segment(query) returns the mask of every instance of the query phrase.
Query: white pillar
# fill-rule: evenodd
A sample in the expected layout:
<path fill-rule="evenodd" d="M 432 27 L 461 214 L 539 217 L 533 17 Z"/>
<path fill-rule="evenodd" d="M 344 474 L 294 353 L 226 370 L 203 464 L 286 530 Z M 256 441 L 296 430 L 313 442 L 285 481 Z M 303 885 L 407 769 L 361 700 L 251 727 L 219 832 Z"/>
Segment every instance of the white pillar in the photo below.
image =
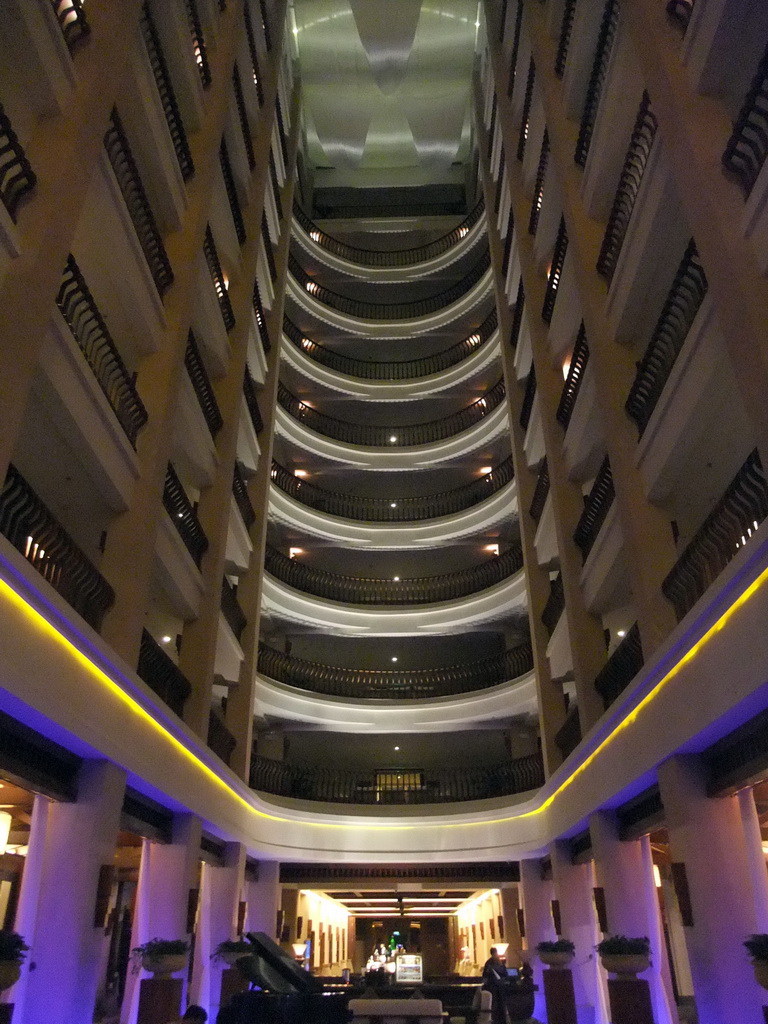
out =
<path fill-rule="evenodd" d="M 280 865 L 278 861 L 260 861 L 258 867 L 258 881 L 247 880 L 245 888 L 247 905 L 246 932 L 264 931 L 271 939 L 275 937 L 276 922 L 281 896 L 279 877 Z"/>
<path fill-rule="evenodd" d="M 125 773 L 113 763 L 105 761 L 85 761 L 78 776 L 78 797 L 75 803 L 53 802 L 48 806 L 47 825 L 41 838 L 44 846 L 40 868 L 35 922 L 29 960 L 36 967 L 28 975 L 23 1009 L 17 1018 L 24 1024 L 91 1024 L 97 990 L 103 929 L 93 925 L 100 866 L 113 863 L 125 787 Z M 30 921 L 30 909 L 25 906 L 24 915 Z M 38 842 L 32 834 L 31 843 Z"/>
<path fill-rule="evenodd" d="M 534 973 L 534 981 L 540 990 L 536 993 L 534 1017 L 541 1019 L 546 1018 L 546 1007 L 544 998 L 542 965 L 534 951 L 540 941 L 553 941 L 556 937 L 551 912 L 551 902 L 554 897 L 554 887 L 551 879 L 544 880 L 541 876 L 541 862 L 537 860 L 522 860 L 520 864 L 521 888 L 525 930 L 525 945 L 530 954 L 530 964 Z"/>
<path fill-rule="evenodd" d="M 673 862 L 684 863 L 692 910 L 693 925 L 684 928 L 700 1024 L 744 1024 L 761 1019 L 764 994 L 755 981 L 742 942 L 765 921 L 766 906 L 757 907 L 739 797 L 708 798 L 700 760 L 694 756 L 676 756 L 663 763 L 657 771 Z"/>
<path fill-rule="evenodd" d="M 768 933 L 768 873 L 762 847 L 762 836 L 752 788 L 747 788 L 737 793 L 745 842 L 745 850 L 749 866 L 753 902 L 756 918 L 755 931 L 759 933 Z"/>
<path fill-rule="evenodd" d="M 13 929 L 23 936 L 28 945 L 33 946 L 37 924 L 38 902 L 42 884 L 51 801 L 44 796 L 36 795 L 34 799 L 27 856 L 25 861 L 19 900 Z M 19 982 L 6 993 L 8 1002 L 14 1003 L 16 1016 L 21 1020 L 24 1009 L 26 991 L 29 979 L 28 971 L 30 962 L 29 957 L 23 967 Z"/>

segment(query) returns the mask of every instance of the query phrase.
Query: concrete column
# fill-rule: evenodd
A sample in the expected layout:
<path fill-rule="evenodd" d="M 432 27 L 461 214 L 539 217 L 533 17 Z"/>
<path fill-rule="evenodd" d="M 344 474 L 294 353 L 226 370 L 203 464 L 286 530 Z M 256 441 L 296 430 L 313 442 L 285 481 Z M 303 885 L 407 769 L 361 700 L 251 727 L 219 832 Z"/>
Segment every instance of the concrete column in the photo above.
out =
<path fill-rule="evenodd" d="M 101 866 L 113 862 L 125 787 L 125 773 L 109 761 L 86 761 L 78 776 L 78 800 L 73 803 L 53 802 L 48 805 L 45 826 L 31 835 L 30 850 L 34 859 L 41 857 L 37 844 L 42 843 L 42 862 L 37 861 L 38 871 L 35 914 L 27 901 L 33 894 L 25 893 L 24 905 L 20 909 L 27 926 L 34 921 L 32 932 L 26 936 L 31 947 L 29 961 L 36 966 L 28 975 L 23 1007 L 17 1009 L 18 1019 L 26 1024 L 91 1024 L 97 988 L 103 928 L 93 926 L 98 878 Z"/>
<path fill-rule="evenodd" d="M 675 756 L 659 766 L 658 775 L 673 862 L 683 862 L 690 896 L 693 924 L 685 928 L 685 932 L 696 1003 L 700 1024 L 744 1024 L 761 1019 L 764 996 L 756 983 L 742 944 L 745 937 L 757 931 L 765 919 L 766 908 L 765 895 L 755 891 L 740 801 L 737 796 L 708 799 L 701 764 L 697 756 Z"/>
<path fill-rule="evenodd" d="M 222 965 L 210 960 L 219 942 L 235 938 L 237 927 L 238 907 L 242 893 L 246 851 L 243 845 L 229 842 L 225 847 L 224 864 L 220 866 L 203 864 L 198 922 L 192 978 L 190 986 L 190 1001 L 204 1007 L 208 1011 L 210 1020 L 215 1020 L 219 1011 Z"/>
<path fill-rule="evenodd" d="M 247 913 L 246 918 L 246 931 L 263 931 L 271 938 L 275 937 L 276 917 L 280 904 L 280 884 L 279 880 L 280 864 L 276 861 L 260 861 L 258 881 L 247 880 L 246 885 Z"/>
<path fill-rule="evenodd" d="M 529 955 L 529 961 L 534 973 L 534 982 L 540 988 L 537 993 L 534 1014 L 535 1018 L 544 1019 L 546 1015 L 543 985 L 542 966 L 534 951 L 540 941 L 551 941 L 556 938 L 551 913 L 551 901 L 554 897 L 554 888 L 552 880 L 542 880 L 539 860 L 528 859 L 520 862 L 522 904 L 524 913 L 525 935 L 524 942 Z"/>
<path fill-rule="evenodd" d="M 572 969 L 579 1024 L 608 1024 L 607 999 L 594 948 L 599 936 L 593 902 L 593 874 L 591 864 L 572 865 L 569 843 L 557 841 L 552 845 L 551 854 L 555 893 L 560 908 L 562 936 L 574 942 L 576 948 Z"/>
<path fill-rule="evenodd" d="M 41 889 L 45 859 L 44 855 L 51 803 L 49 799 L 40 795 L 35 795 L 30 826 L 30 839 L 27 856 L 25 861 L 18 906 L 14 923 L 14 930 L 25 938 L 28 945 L 32 946 L 37 922 L 38 895 Z M 29 980 L 29 958 L 22 970 L 22 974 L 18 983 L 5 994 L 7 1001 L 16 1004 L 19 1020 L 24 1007 L 26 990 Z"/>
<path fill-rule="evenodd" d="M 288 944 L 293 943 L 296 939 L 297 932 L 298 900 L 299 894 L 297 889 L 283 889 L 280 906 L 283 912 L 283 929 L 288 926 Z M 283 946 L 282 939 L 282 935 L 278 939 Z"/>
<path fill-rule="evenodd" d="M 504 925 L 504 939 L 509 945 L 509 952 L 519 951 L 522 943 L 517 915 L 520 903 L 517 885 L 511 884 L 502 886 L 499 899 Z M 509 966 L 515 966 L 514 961 L 508 961 Z M 495 944 L 491 940 L 491 945 Z"/>
<path fill-rule="evenodd" d="M 604 890 L 607 922 L 606 934 L 619 934 L 634 937 L 648 936 L 651 941 L 652 968 L 641 976 L 649 983 L 656 1024 L 674 1024 L 673 1008 L 674 1004 L 666 945 L 664 940 L 648 840 L 620 841 L 615 813 L 600 811 L 590 817 L 590 832 L 594 857 L 596 884 Z"/>
<path fill-rule="evenodd" d="M 745 842 L 745 851 L 749 865 L 751 883 L 752 899 L 756 917 L 755 932 L 768 933 L 768 873 L 762 847 L 762 836 L 754 798 L 753 790 L 749 788 L 740 791 L 737 795 L 741 816 Z"/>

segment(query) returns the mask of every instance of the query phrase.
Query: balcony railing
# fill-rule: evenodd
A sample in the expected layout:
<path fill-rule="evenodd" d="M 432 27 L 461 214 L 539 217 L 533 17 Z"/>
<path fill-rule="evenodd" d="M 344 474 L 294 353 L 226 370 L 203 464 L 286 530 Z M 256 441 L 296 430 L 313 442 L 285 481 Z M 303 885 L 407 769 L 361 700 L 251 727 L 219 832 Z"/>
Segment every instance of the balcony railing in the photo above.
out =
<path fill-rule="evenodd" d="M 570 365 L 556 413 L 556 418 L 563 428 L 567 430 L 584 377 L 589 358 L 589 350 L 584 325 L 582 321 L 571 357 Z"/>
<path fill-rule="evenodd" d="M 248 411 L 254 431 L 258 434 L 262 431 L 264 426 L 263 421 L 259 407 L 255 383 L 246 364 L 244 376 L 243 392 Z"/>
<path fill-rule="evenodd" d="M 131 445 L 135 448 L 138 434 L 147 421 L 147 413 L 135 387 L 134 381 L 124 364 L 74 258 L 71 254 L 67 260 L 56 302 L 75 340 Z"/>
<path fill-rule="evenodd" d="M 236 589 L 229 582 L 225 575 L 222 580 L 221 599 L 221 609 L 224 617 L 238 641 L 240 640 L 247 621 L 237 598 Z"/>
<path fill-rule="evenodd" d="M 539 520 L 543 512 L 550 488 L 550 480 L 548 468 L 548 464 L 546 456 L 540 465 L 536 484 L 529 511 L 530 515 L 535 521 Z"/>
<path fill-rule="evenodd" d="M 455 302 L 464 295 L 483 278 L 490 266 L 490 258 L 487 248 L 481 257 L 460 281 L 437 294 L 423 299 L 402 303 L 368 303 L 343 296 L 322 286 L 305 272 L 293 255 L 289 253 L 289 268 L 293 276 L 303 290 L 319 301 L 343 313 L 362 319 L 395 320 L 419 318 L 435 312 Z"/>
<path fill-rule="evenodd" d="M 510 208 L 507 220 L 506 234 L 504 240 L 504 247 L 502 259 L 501 270 L 502 277 L 506 280 L 512 253 L 512 247 L 514 239 L 514 213 L 511 207 Z"/>
<path fill-rule="evenodd" d="M 608 456 L 606 456 L 599 470 L 589 494 L 586 499 L 584 509 L 577 525 L 573 539 L 582 552 L 582 561 L 585 562 L 601 529 L 615 496 L 611 469 Z"/>
<path fill-rule="evenodd" d="M 524 395 L 521 409 L 519 422 L 523 430 L 527 430 L 529 425 L 537 388 L 535 367 L 532 363 L 530 371 L 526 380 Z"/>
<path fill-rule="evenodd" d="M 594 682 L 595 688 L 603 700 L 606 710 L 627 687 L 643 666 L 644 660 L 638 625 L 635 623 L 627 633 L 609 657 L 607 662 L 596 677 Z"/>
<path fill-rule="evenodd" d="M 492 99 L 491 115 L 487 131 L 487 145 L 486 156 L 489 163 L 491 160 L 496 129 L 496 123 L 498 111 L 498 100 L 495 92 Z"/>
<path fill-rule="evenodd" d="M 549 157 L 549 134 L 545 128 L 543 136 L 530 214 L 528 230 L 531 235 L 536 234 L 543 198 L 544 187 Z"/>
<path fill-rule="evenodd" d="M 695 4 L 695 0 L 668 0 L 666 7 L 667 13 L 672 21 L 680 28 L 684 34 L 687 29 Z"/>
<path fill-rule="evenodd" d="M 98 632 L 104 616 L 114 603 L 114 593 L 111 587 L 74 541 L 59 523 L 15 467 L 10 464 L 0 496 L 0 531 L 22 555 L 77 613 Z"/>
<path fill-rule="evenodd" d="M 394 671 L 380 671 L 332 666 L 295 658 L 259 643 L 258 671 L 267 678 L 305 690 L 326 695 L 353 699 L 406 700 L 430 699 L 483 690 L 521 677 L 534 670 L 531 645 L 526 643 L 500 654 L 467 663 L 435 668 Z"/>
<path fill-rule="evenodd" d="M 573 26 L 576 7 L 576 0 L 565 0 L 554 70 L 558 78 L 562 78 L 565 71 Z"/>
<path fill-rule="evenodd" d="M 319 412 L 294 396 L 282 382 L 278 382 L 278 402 L 293 418 L 319 434 L 346 443 L 365 446 L 396 448 L 430 444 L 459 434 L 479 422 L 503 402 L 505 395 L 504 380 L 500 379 L 483 397 L 456 413 L 440 419 L 416 424 L 397 426 L 383 426 L 339 420 Z"/>
<path fill-rule="evenodd" d="M 36 183 L 36 176 L 1 104 L 0 105 L 0 197 L 10 217 L 15 223 L 19 204 L 23 197 L 33 189 Z"/>
<path fill-rule="evenodd" d="M 768 155 L 768 46 L 761 59 L 749 90 L 746 95 L 722 158 L 723 164 L 728 171 L 735 175 L 744 192 L 745 200 L 749 196 Z"/>
<path fill-rule="evenodd" d="M 252 297 L 252 305 L 262 347 L 263 351 L 265 355 L 269 353 L 271 349 L 271 343 L 264 308 L 259 289 L 258 278 L 254 279 L 254 285 Z"/>
<path fill-rule="evenodd" d="M 265 211 L 263 211 L 261 222 L 261 236 L 263 240 L 265 253 L 269 270 L 270 276 L 273 282 L 277 280 L 277 269 L 275 261 L 273 244 Z"/>
<path fill-rule="evenodd" d="M 211 75 L 206 46 L 196 0 L 184 0 L 192 46 L 193 57 L 196 64 L 203 88 L 207 88 L 211 83 Z"/>
<path fill-rule="evenodd" d="M 273 461 L 271 471 L 272 482 L 288 495 L 306 506 L 329 515 L 365 522 L 416 522 L 454 514 L 480 503 L 496 493 L 514 479 L 514 470 L 510 456 L 490 472 L 461 487 L 420 497 L 367 497 L 323 489 L 297 477 L 278 463 Z"/>
<path fill-rule="evenodd" d="M 250 3 L 245 3 L 244 17 L 248 47 L 251 64 L 252 81 L 257 91 L 257 96 L 260 107 L 264 102 L 264 94 L 254 30 Z"/>
<path fill-rule="evenodd" d="M 137 673 L 151 688 L 179 717 L 183 716 L 185 702 L 191 693 L 191 686 L 186 677 L 163 649 L 145 628 L 142 634 Z"/>
<path fill-rule="evenodd" d="M 344 770 L 308 765 L 286 763 L 255 755 L 251 762 L 250 786 L 255 790 L 277 796 L 329 803 L 374 805 L 447 803 L 482 799 L 528 792 L 543 786 L 544 778 L 541 753 L 537 753 L 486 768 L 450 769 L 421 769 L 409 767 L 387 767 L 376 769 Z"/>
<path fill-rule="evenodd" d="M 59 24 L 63 36 L 70 53 L 74 52 L 77 44 L 90 34 L 91 28 L 87 20 L 83 5 L 83 0 L 50 0 L 51 6 Z"/>
<path fill-rule="evenodd" d="M 652 111 L 648 93 L 644 92 L 631 138 L 597 263 L 597 270 L 610 283 L 617 264 L 656 134 L 657 120 Z"/>
<path fill-rule="evenodd" d="M 281 102 L 279 92 L 275 100 L 275 113 L 278 131 L 278 137 L 284 164 L 287 167 L 289 163 L 288 155 L 287 140 Z"/>
<path fill-rule="evenodd" d="M 296 559 L 292 559 L 270 546 L 266 548 L 265 569 L 271 575 L 293 589 L 325 599 L 358 605 L 410 605 L 429 604 L 459 599 L 489 588 L 509 578 L 522 569 L 522 551 L 518 544 L 500 555 L 466 569 L 437 576 L 397 579 L 362 578 L 337 574 L 311 567 Z"/>
<path fill-rule="evenodd" d="M 236 739 L 226 725 L 219 712 L 212 707 L 209 713 L 209 723 L 207 741 L 209 747 L 227 766 L 236 746 Z"/>
<path fill-rule="evenodd" d="M 558 573 L 550 582 L 550 593 L 541 616 L 541 619 L 551 637 L 564 610 L 565 606 L 564 587 L 561 573 Z"/>
<path fill-rule="evenodd" d="M 522 0 L 518 0 L 516 14 L 512 45 L 510 53 L 509 72 L 507 87 L 507 96 L 512 97 L 515 83 L 522 26 L 523 5 Z"/>
<path fill-rule="evenodd" d="M 558 290 L 568 248 L 568 235 L 564 217 L 561 217 L 550 267 L 542 310 L 542 318 L 546 323 L 550 323 L 553 315 Z"/>
<path fill-rule="evenodd" d="M 563 724 L 555 736 L 555 742 L 562 755 L 565 760 L 575 749 L 581 741 L 581 728 L 578 707 L 574 706 L 569 712 Z"/>
<path fill-rule="evenodd" d="M 516 153 L 518 161 L 522 162 L 525 152 L 530 123 L 530 118 L 535 80 L 535 64 L 532 56 L 529 63 L 519 136 L 517 151 Z"/>
<path fill-rule="evenodd" d="M 248 494 L 246 482 L 238 465 L 235 464 L 233 476 L 233 493 L 236 503 L 246 527 L 249 529 L 255 521 L 256 515 Z"/>
<path fill-rule="evenodd" d="M 283 322 L 283 331 L 292 343 L 315 362 L 339 373 L 360 379 L 387 381 L 413 380 L 439 373 L 458 364 L 481 347 L 493 334 L 498 324 L 495 308 L 480 326 L 460 342 L 441 352 L 417 359 L 394 361 L 372 361 L 355 359 L 327 348 L 306 335 L 286 316 Z"/>
<path fill-rule="evenodd" d="M 210 226 L 207 225 L 203 247 L 203 251 L 215 291 L 226 330 L 230 331 L 236 322 L 227 290 L 227 285 L 222 271 Z"/>
<path fill-rule="evenodd" d="M 174 276 L 166 250 L 145 191 L 117 110 L 113 107 L 109 126 L 104 137 L 104 145 L 112 168 L 158 293 L 162 296 L 173 282 Z"/>
<path fill-rule="evenodd" d="M 577 165 L 584 167 L 588 156 L 598 112 L 603 87 L 607 73 L 618 24 L 619 6 L 618 0 L 606 0 L 598 36 L 594 58 L 581 118 L 580 127 L 574 158 Z"/>
<path fill-rule="evenodd" d="M 142 35 L 176 157 L 184 181 L 190 180 L 194 174 L 194 165 L 186 134 L 159 37 L 147 1 L 142 8 L 140 26 Z"/>
<path fill-rule="evenodd" d="M 494 214 L 498 215 L 500 208 L 504 190 L 504 184 L 506 160 L 505 150 L 502 145 L 500 150 L 498 176 L 497 176 L 494 200 Z"/>
<path fill-rule="evenodd" d="M 642 436 L 654 411 L 693 322 L 707 292 L 707 280 L 694 241 L 690 241 L 680 264 L 650 342 L 640 364 L 625 406 L 627 412 L 635 422 Z"/>
<path fill-rule="evenodd" d="M 519 282 L 513 316 L 512 326 L 510 334 L 510 344 L 513 350 L 517 348 L 525 307 L 525 296 L 522 276 Z"/>
<path fill-rule="evenodd" d="M 272 46 L 272 42 L 271 33 L 265 0 L 259 0 L 259 4 L 262 27 L 265 44 L 267 51 L 271 50 Z"/>
<path fill-rule="evenodd" d="M 687 546 L 662 584 L 662 591 L 674 606 L 678 620 L 682 619 L 715 580 L 768 514 L 768 487 L 758 454 L 755 449 L 741 468 L 723 496 Z"/>
<path fill-rule="evenodd" d="M 238 196 L 236 184 L 231 165 L 225 139 L 222 138 L 220 149 L 220 164 L 229 206 L 238 242 L 243 245 L 247 238 L 247 233 Z"/>
<path fill-rule="evenodd" d="M 196 510 L 190 501 L 172 465 L 168 463 L 164 488 L 163 501 L 166 510 L 195 564 L 200 568 L 203 556 L 208 548 L 208 540 L 198 520 Z"/>
<path fill-rule="evenodd" d="M 244 98 L 240 76 L 238 67 L 235 64 L 232 77 L 235 102 L 249 167 L 252 171 L 256 164 L 255 152 L 254 151 L 250 125 Z"/>
<path fill-rule="evenodd" d="M 293 214 L 295 219 L 307 235 L 320 247 L 346 261 L 369 267 L 409 267 L 433 259 L 450 250 L 469 234 L 470 229 L 481 219 L 484 213 L 484 202 L 482 198 L 461 224 L 434 241 L 416 247 L 391 251 L 370 250 L 349 245 L 335 238 L 319 228 L 307 215 L 296 200 L 294 201 Z"/>
<path fill-rule="evenodd" d="M 268 164 L 270 181 L 279 219 L 282 220 L 284 215 L 283 206 L 283 202 L 281 194 L 281 190 L 274 158 L 274 152 L 270 146 L 269 159 Z"/>
<path fill-rule="evenodd" d="M 193 333 L 190 329 L 188 336 L 185 358 L 185 365 L 196 396 L 212 437 L 216 436 L 222 425 L 222 418 L 214 392 Z"/>

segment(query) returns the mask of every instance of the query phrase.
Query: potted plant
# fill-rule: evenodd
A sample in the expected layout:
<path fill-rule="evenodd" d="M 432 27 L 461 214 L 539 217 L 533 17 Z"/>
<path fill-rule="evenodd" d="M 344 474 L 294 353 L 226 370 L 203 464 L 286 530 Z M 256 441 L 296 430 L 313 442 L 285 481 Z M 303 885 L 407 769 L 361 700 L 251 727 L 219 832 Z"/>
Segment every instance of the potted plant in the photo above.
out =
<path fill-rule="evenodd" d="M 131 950 L 135 972 L 140 967 L 159 978 L 168 977 L 172 974 L 182 970 L 186 967 L 190 945 L 187 940 L 170 940 L 154 938 Z"/>
<path fill-rule="evenodd" d="M 575 949 L 574 943 L 568 939 L 558 938 L 557 940 L 539 942 L 535 948 L 540 960 L 551 968 L 562 969 L 568 966 L 574 957 Z"/>
<path fill-rule="evenodd" d="M 221 962 L 229 966 L 233 966 L 241 957 L 253 954 L 253 947 L 249 941 L 240 939 L 241 940 L 226 940 L 219 943 L 212 956 L 213 962 Z"/>
<path fill-rule="evenodd" d="M 600 956 L 603 967 L 609 972 L 622 975 L 634 976 L 638 973 L 647 970 L 650 965 L 650 940 L 646 937 L 628 937 L 621 935 L 616 935 L 602 940 L 595 948 Z"/>
<path fill-rule="evenodd" d="M 19 979 L 21 971 L 21 965 L 29 948 L 24 941 L 21 935 L 9 930 L 0 930 L 0 992 L 13 986 Z"/>
<path fill-rule="evenodd" d="M 750 956 L 754 971 L 756 980 L 761 987 L 768 990 L 768 934 L 753 934 L 744 944 Z"/>

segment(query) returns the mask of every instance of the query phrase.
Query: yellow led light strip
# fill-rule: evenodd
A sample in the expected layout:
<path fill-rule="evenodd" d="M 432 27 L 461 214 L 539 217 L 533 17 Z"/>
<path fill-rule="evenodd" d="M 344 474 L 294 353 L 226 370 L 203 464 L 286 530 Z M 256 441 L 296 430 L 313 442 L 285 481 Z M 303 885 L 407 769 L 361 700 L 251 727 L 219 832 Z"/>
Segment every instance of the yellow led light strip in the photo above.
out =
<path fill-rule="evenodd" d="M 421 821 L 413 825 L 383 825 L 367 823 L 362 818 L 359 823 L 352 824 L 293 819 L 261 811 L 235 790 L 147 711 L 116 682 L 92 661 L 68 638 L 5 581 L 0 578 L 0 594 L 40 631 L 59 645 L 71 657 L 134 714 L 141 718 L 188 762 L 255 817 L 276 822 L 324 828 L 387 831 L 399 831 L 429 828 L 460 828 L 501 824 L 521 820 L 542 814 L 551 806 L 621 733 L 633 725 L 641 713 L 691 660 L 695 657 L 768 580 L 767 567 L 734 601 L 702 636 L 655 685 L 638 704 L 541 804 L 531 810 L 499 818 L 457 823 L 432 823 Z"/>

